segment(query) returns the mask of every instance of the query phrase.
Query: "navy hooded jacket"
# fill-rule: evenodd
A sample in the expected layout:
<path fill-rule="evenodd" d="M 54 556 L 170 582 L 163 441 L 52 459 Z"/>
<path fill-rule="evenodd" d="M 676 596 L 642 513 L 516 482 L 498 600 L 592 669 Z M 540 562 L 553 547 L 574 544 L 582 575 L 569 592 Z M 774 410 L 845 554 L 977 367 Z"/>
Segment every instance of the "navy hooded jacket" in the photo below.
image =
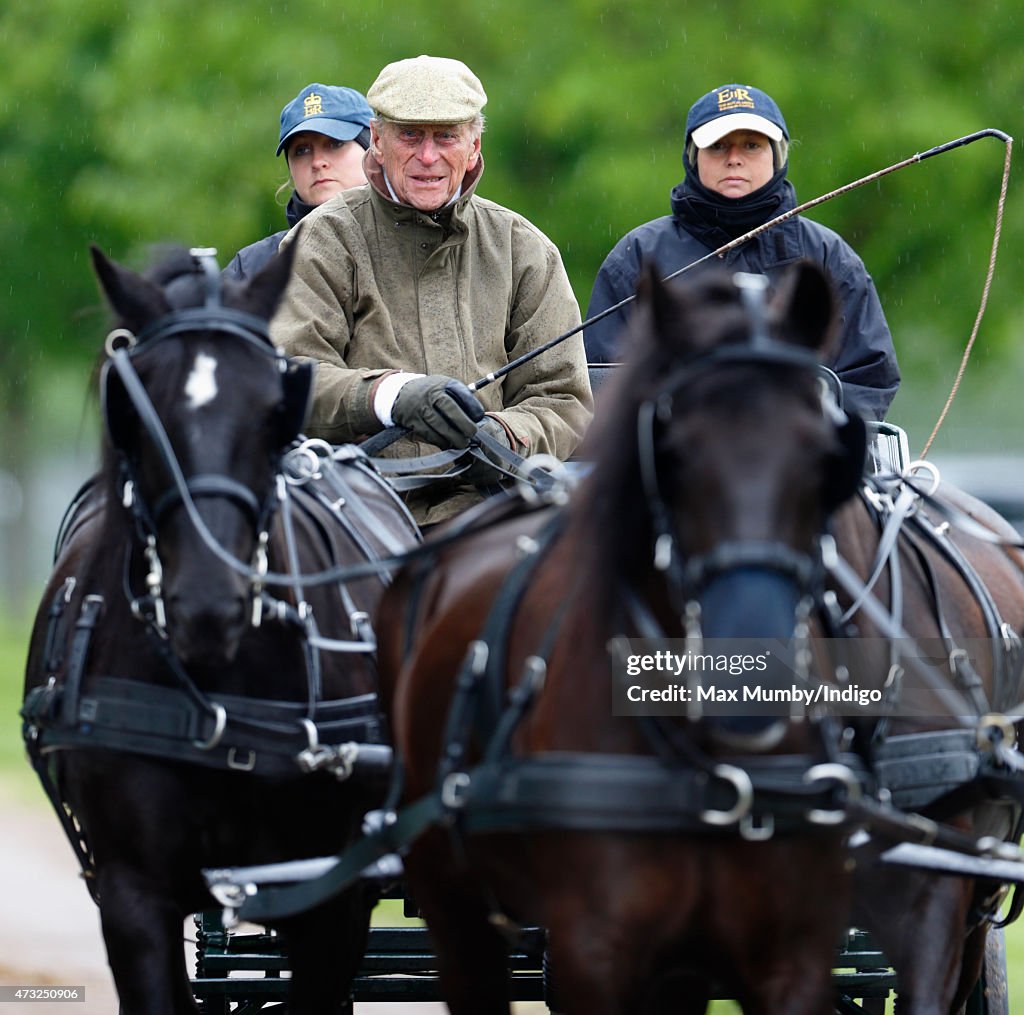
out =
<path fill-rule="evenodd" d="M 797 215 L 779 226 L 773 227 L 725 255 L 707 263 L 733 270 L 763 274 L 775 283 L 789 264 L 805 257 L 822 266 L 832 281 L 840 307 L 840 323 L 829 364 L 843 382 L 844 405 L 868 419 L 882 420 L 899 386 L 900 376 L 892 338 L 872 280 L 859 256 L 835 231 Z M 647 222 L 625 235 L 608 254 L 596 277 L 587 314 L 589 318 L 634 295 L 642 264 L 652 262 L 663 277 L 712 252 L 736 237 L 796 206 L 795 190 L 785 178 L 785 165 L 764 188 L 734 202 L 719 198 L 689 176 L 672 190 L 672 214 Z M 616 362 L 624 357 L 620 341 L 632 304 L 585 328 L 584 339 L 589 363 Z"/>

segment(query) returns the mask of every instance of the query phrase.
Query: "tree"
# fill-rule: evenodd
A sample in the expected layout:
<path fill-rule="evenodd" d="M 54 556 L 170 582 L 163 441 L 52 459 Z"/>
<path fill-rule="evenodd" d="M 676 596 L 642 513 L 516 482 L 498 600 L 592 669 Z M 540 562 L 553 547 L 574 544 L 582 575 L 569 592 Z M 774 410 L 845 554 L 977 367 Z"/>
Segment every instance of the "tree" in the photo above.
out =
<path fill-rule="evenodd" d="M 997 3 L 987 18 L 967 9 L 947 11 L 940 25 L 921 3 L 886 5 L 869 18 L 854 0 L 827 5 L 791 0 L 770 5 L 738 0 L 691 6 L 660 0 L 630 5 L 601 0 L 570 0 L 556 7 L 540 0 L 449 0 L 443 10 L 423 0 L 394 4 L 287 0 L 256 7 L 242 0 L 199 6 L 187 0 L 12 0 L 0 15 L 0 146 L 7 225 L 0 238 L 8 295 L 0 306 L 4 404 L 8 412 L 28 403 L 26 378 L 66 360 L 82 364 L 99 350 L 102 317 L 85 257 L 88 241 L 141 265 L 148 244 L 166 240 L 219 247 L 224 261 L 238 248 L 284 223 L 273 195 L 287 168 L 273 157 L 280 106 L 312 79 L 367 88 L 384 62 L 422 52 L 460 56 L 479 73 L 490 96 L 482 193 L 525 213 L 558 243 L 583 307 L 600 261 L 620 235 L 641 221 L 668 212 L 668 191 L 680 179 L 683 122 L 689 102 L 712 86 L 739 78 L 764 86 L 781 104 L 794 134 L 791 176 L 804 200 L 904 157 L 983 126 L 1011 127 L 1018 115 L 1021 71 L 1014 47 L 1024 25 L 1024 9 Z M 813 214 L 851 239 L 876 278 L 907 372 L 920 379 L 950 371 L 973 320 L 987 263 L 1003 151 L 993 141 L 921 165 L 825 205 Z M 1024 210 L 1010 200 L 1000 265 L 983 334 L 986 353 L 998 359 L 1012 347 L 1017 314 L 1011 280 L 1024 244 Z"/>

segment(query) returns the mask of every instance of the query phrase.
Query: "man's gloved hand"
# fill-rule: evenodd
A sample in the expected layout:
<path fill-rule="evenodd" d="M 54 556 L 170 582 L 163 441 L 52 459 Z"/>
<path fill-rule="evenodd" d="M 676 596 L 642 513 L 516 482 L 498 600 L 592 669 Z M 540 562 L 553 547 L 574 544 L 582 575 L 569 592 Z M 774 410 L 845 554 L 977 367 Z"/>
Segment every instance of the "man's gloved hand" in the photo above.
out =
<path fill-rule="evenodd" d="M 446 375 L 428 375 L 410 380 L 402 386 L 391 410 L 394 423 L 410 430 L 418 437 L 445 450 L 451 448 L 464 449 L 476 431 L 476 424 L 485 416 L 481 404 L 465 384 Z"/>
<path fill-rule="evenodd" d="M 497 467 L 480 459 L 474 457 L 471 466 L 460 474 L 459 478 L 461 482 L 479 486 L 491 485 L 505 478 L 506 474 Z M 497 419 L 486 415 L 478 428 L 506 448 L 512 450 L 508 433 L 502 424 Z M 482 447 L 483 452 L 487 454 L 487 449 Z"/>

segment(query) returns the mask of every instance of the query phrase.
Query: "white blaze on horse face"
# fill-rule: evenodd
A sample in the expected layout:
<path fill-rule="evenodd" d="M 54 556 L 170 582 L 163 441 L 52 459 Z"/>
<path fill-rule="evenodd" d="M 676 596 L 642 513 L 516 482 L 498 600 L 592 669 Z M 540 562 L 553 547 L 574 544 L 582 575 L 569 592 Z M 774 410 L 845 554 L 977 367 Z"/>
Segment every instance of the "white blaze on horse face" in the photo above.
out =
<path fill-rule="evenodd" d="M 215 373 L 217 366 L 217 360 L 208 354 L 200 352 L 197 356 L 191 372 L 187 380 L 184 391 L 189 400 L 189 406 L 193 411 L 214 400 L 219 392 L 215 378 Z"/>

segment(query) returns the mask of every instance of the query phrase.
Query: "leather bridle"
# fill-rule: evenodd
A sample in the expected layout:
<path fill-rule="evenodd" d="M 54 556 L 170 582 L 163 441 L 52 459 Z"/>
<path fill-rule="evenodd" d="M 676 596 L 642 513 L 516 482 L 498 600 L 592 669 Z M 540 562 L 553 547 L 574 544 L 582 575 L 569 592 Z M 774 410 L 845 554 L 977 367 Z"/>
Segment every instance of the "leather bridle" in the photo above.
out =
<path fill-rule="evenodd" d="M 799 551 L 780 541 L 727 541 L 719 544 L 706 553 L 684 557 L 680 550 L 675 524 L 662 490 L 658 467 L 657 445 L 659 429 L 671 418 L 674 403 L 696 382 L 710 373 L 739 366 L 784 367 L 819 373 L 819 359 L 808 350 L 773 339 L 756 324 L 753 337 L 746 343 L 719 346 L 688 360 L 669 376 L 656 393 L 641 404 L 637 416 L 637 443 L 640 474 L 653 528 L 655 569 L 665 573 L 679 601 L 685 603 L 691 602 L 712 579 L 726 572 L 746 567 L 773 571 L 791 578 L 805 592 L 820 589 L 824 571 L 819 550 L 812 552 Z M 850 419 L 833 404 L 829 410 L 841 414 L 841 425 L 848 425 Z"/>
<path fill-rule="evenodd" d="M 190 251 L 204 280 L 206 295 L 204 306 L 175 310 L 157 319 L 136 335 L 122 327 L 111 332 L 106 341 L 107 360 L 101 374 L 103 415 L 110 442 L 119 455 L 122 503 L 131 513 L 151 569 L 147 578 L 150 602 L 145 610 L 137 600 L 132 610 L 149 618 L 160 633 L 165 634 L 166 618 L 159 592 L 161 571 L 157 539 L 159 526 L 170 512 L 183 507 L 202 539 L 216 555 L 250 582 L 256 600 L 267 575 L 266 554 L 269 526 L 282 498 L 279 480 L 259 494 L 229 475 L 201 473 L 186 477 L 158 413 L 136 369 L 135 358 L 162 342 L 175 337 L 205 331 L 236 338 L 269 359 L 282 377 L 292 371 L 309 369 L 295 364 L 271 343 L 266 320 L 221 304 L 219 270 L 213 253 L 202 248 Z M 209 531 L 195 507 L 196 499 L 224 498 L 238 508 L 254 528 L 256 549 L 253 562 L 245 567 L 230 554 Z M 128 446 L 124 406 L 129 407 L 153 445 L 171 479 L 171 485 L 150 504 L 141 496 L 135 459 Z M 301 425 L 310 385 L 298 384 L 291 388 L 304 404 L 281 408 Z M 280 462 L 272 471 L 280 477 Z M 283 389 L 282 404 L 290 396 Z M 286 433 L 281 446 L 291 442 Z"/>

